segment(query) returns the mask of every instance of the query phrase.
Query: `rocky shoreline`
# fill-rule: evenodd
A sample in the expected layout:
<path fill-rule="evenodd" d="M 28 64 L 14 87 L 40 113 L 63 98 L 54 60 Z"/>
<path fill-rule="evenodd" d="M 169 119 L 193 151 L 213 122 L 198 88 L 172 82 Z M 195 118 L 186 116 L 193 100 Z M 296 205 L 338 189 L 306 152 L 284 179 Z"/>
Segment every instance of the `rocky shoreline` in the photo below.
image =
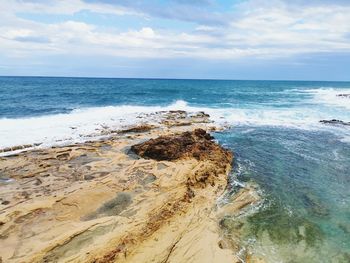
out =
<path fill-rule="evenodd" d="M 253 188 L 242 188 L 229 204 L 218 206 L 216 201 L 225 191 L 233 157 L 232 153 L 218 145 L 207 132 L 217 128 L 211 123 L 208 115 L 202 112 L 192 114 L 182 111 L 156 113 L 148 118 L 153 117 L 159 121 L 155 124 L 144 123 L 124 130 L 114 131 L 106 127 L 103 133 L 110 135 L 100 140 L 65 146 L 30 150 L 0 158 L 1 197 L 0 202 L 0 253 L 2 262 L 242 262 L 237 253 L 240 248 L 238 244 L 227 238 L 220 224 L 225 216 L 239 213 L 244 209 L 258 202 L 259 198 Z M 261 262 L 261 260 L 247 254 L 245 262 Z"/>

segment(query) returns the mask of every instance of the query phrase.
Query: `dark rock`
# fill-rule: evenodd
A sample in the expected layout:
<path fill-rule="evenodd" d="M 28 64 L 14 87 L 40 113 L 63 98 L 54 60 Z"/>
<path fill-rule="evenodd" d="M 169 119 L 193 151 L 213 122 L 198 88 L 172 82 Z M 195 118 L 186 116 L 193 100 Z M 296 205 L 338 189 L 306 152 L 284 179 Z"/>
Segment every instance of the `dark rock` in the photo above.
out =
<path fill-rule="evenodd" d="M 198 112 L 195 114 L 190 117 L 197 118 L 209 118 L 210 116 L 210 115 L 202 111 Z"/>
<path fill-rule="evenodd" d="M 350 98 L 350 94 L 338 94 L 337 97 L 348 98 Z"/>
<path fill-rule="evenodd" d="M 6 177 L 3 177 L 0 173 L 0 185 L 3 184 L 8 184 L 14 182 L 14 179 Z"/>
<path fill-rule="evenodd" d="M 179 135 L 163 136 L 145 142 L 140 144 L 134 145 L 131 148 L 132 151 L 144 158 L 154 159 L 159 161 L 164 160 L 169 160 L 167 161 L 176 160 L 182 158 L 190 157 L 200 160 L 216 160 L 217 156 L 225 156 L 227 160 L 231 160 L 233 154 L 223 149 L 219 145 L 212 141 L 213 137 L 204 130 L 202 129 L 197 129 L 192 132 L 185 132 Z M 218 154 L 218 152 L 223 153 L 225 154 Z"/>
<path fill-rule="evenodd" d="M 321 201 L 317 196 L 310 193 L 307 193 L 302 196 L 302 200 L 305 205 L 310 211 L 318 216 L 320 216 L 324 217 L 329 215 L 329 210 Z"/>
<path fill-rule="evenodd" d="M 94 212 L 85 216 L 81 218 L 81 220 L 86 221 L 92 220 L 98 218 L 105 216 L 111 216 L 118 215 L 121 213 L 133 202 L 132 197 L 129 193 L 125 192 L 120 192 L 118 193 L 117 193 L 116 197 L 106 202 Z"/>
<path fill-rule="evenodd" d="M 340 125 L 350 126 L 350 122 L 345 122 L 340 120 L 334 119 L 330 120 L 321 120 L 320 122 L 324 124 Z"/>
<path fill-rule="evenodd" d="M 350 235 L 350 226 L 346 224 L 340 223 L 339 222 L 338 226 L 345 234 Z"/>
<path fill-rule="evenodd" d="M 36 178 L 36 182 L 33 184 L 37 186 L 42 184 L 42 180 L 38 178 Z"/>
<path fill-rule="evenodd" d="M 229 232 L 236 231 L 242 228 L 244 224 L 243 222 L 238 219 L 232 218 L 234 217 L 227 216 L 223 218 L 222 218 L 219 223 L 221 228 L 223 228 L 229 231 Z"/>
<path fill-rule="evenodd" d="M 173 113 L 178 114 L 187 114 L 187 112 L 183 110 L 171 110 L 168 112 L 175 114 Z"/>
<path fill-rule="evenodd" d="M 70 156 L 70 154 L 68 153 L 61 153 L 63 154 L 58 154 L 56 157 L 56 159 L 63 161 L 69 160 Z"/>
<path fill-rule="evenodd" d="M 152 175 L 154 174 L 150 174 L 148 175 L 144 178 L 140 180 L 139 179 L 140 184 L 144 186 L 149 184 L 153 182 L 157 179 L 156 176 Z"/>
<path fill-rule="evenodd" d="M 95 177 L 91 175 L 85 175 L 84 178 L 84 180 L 91 180 L 95 179 Z"/>
<path fill-rule="evenodd" d="M 155 128 L 156 127 L 152 125 L 142 124 L 144 125 L 134 126 L 136 127 L 131 127 L 127 129 L 119 131 L 119 133 L 130 133 L 128 132 L 136 133 L 140 133 L 149 131 Z"/>

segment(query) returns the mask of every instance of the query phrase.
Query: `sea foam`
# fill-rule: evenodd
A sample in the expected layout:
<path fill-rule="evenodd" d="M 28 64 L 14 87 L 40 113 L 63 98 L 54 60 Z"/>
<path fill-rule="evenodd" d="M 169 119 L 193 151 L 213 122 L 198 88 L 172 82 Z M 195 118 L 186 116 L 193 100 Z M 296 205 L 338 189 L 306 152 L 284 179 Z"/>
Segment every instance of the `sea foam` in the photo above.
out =
<path fill-rule="evenodd" d="M 147 106 L 127 105 L 84 108 L 73 110 L 69 113 L 26 118 L 12 119 L 4 118 L 0 120 L 0 149 L 14 146 L 40 143 L 42 147 L 80 142 L 100 137 L 102 131 L 105 127 L 116 130 L 128 126 L 142 122 L 151 122 L 155 120 L 138 118 L 139 114 L 171 110 L 184 110 L 189 112 L 204 111 L 210 115 L 212 120 L 218 125 L 233 126 L 245 125 L 256 126 L 281 126 L 291 128 L 315 130 L 324 129 L 339 135 L 344 142 L 350 142 L 350 129 L 346 127 L 336 127 L 319 124 L 320 119 L 330 119 L 339 118 L 346 121 L 350 119 L 350 99 L 337 96 L 342 93 L 349 93 L 349 91 L 330 88 L 321 89 L 297 90 L 291 90 L 286 92 L 300 92 L 308 95 L 309 99 L 303 101 L 296 106 L 287 108 L 278 108 L 271 105 L 259 106 L 248 108 L 240 108 L 233 105 L 220 108 L 196 106 L 189 105 L 186 101 L 180 100 L 166 106 Z"/>
<path fill-rule="evenodd" d="M 151 107 L 124 105 L 120 106 L 95 107 L 89 108 L 76 109 L 66 114 L 49 115 L 37 117 L 13 119 L 4 118 L 0 120 L 0 149 L 19 145 L 36 144 L 42 144 L 42 146 L 51 146 L 64 143 L 82 142 L 88 139 L 99 136 L 101 131 L 107 127 L 111 129 L 119 129 L 129 125 L 136 124 L 145 120 L 137 118 L 141 113 L 149 113 L 164 110 L 185 109 L 187 104 L 183 101 L 178 101 L 166 107 Z"/>
<path fill-rule="evenodd" d="M 339 107 L 348 110 L 350 110 L 350 98 L 346 97 L 338 96 L 341 94 L 350 94 L 350 90 L 348 89 L 343 89 L 326 88 L 322 88 L 318 89 L 313 89 L 305 91 L 313 95 L 311 101 L 316 104 L 321 104 L 332 107 Z"/>

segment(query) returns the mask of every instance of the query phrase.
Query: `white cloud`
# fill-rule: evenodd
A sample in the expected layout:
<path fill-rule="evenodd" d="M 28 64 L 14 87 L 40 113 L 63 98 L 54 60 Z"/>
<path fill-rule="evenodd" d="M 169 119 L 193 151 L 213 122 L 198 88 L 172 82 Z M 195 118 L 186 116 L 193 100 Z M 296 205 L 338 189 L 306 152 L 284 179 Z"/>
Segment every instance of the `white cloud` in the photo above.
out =
<path fill-rule="evenodd" d="M 103 3 L 88 3 L 81 0 L 57 0 L 37 1 L 33 0 L 26 1 L 16 0 L 10 1 L 2 0 L 0 4 L 1 8 L 0 14 L 7 12 L 14 13 L 19 12 L 28 13 L 49 14 L 72 15 L 79 12 L 84 10 L 99 13 L 119 15 L 135 15 L 139 13 L 127 8 L 119 6 Z"/>
<path fill-rule="evenodd" d="M 100 54 L 123 57 L 151 57 L 155 58 L 188 57 L 195 57 L 215 59 L 233 59 L 239 57 L 251 56 L 260 57 L 280 57 L 303 53 L 320 52 L 334 52 L 341 51 L 350 52 L 350 45 L 348 36 L 350 32 L 350 6 L 304 6 L 298 9 L 281 1 L 273 1 L 275 6 L 264 4 L 260 5 L 261 1 L 250 1 L 238 6 L 235 15 L 228 16 L 231 20 L 228 25 L 220 25 L 214 26 L 200 25 L 194 30 L 190 30 L 179 33 L 175 31 L 146 26 L 140 26 L 138 30 L 122 30 L 74 21 L 48 24 L 25 20 L 16 16 L 18 12 L 54 14 L 73 14 L 82 10 L 89 10 L 96 13 L 120 15 L 137 14 L 132 10 L 105 4 L 89 4 L 79 0 L 43 2 L 0 2 L 0 14 L 2 18 L 0 25 L 0 50 L 8 56 L 17 56 L 30 57 L 63 54 L 96 55 Z"/>

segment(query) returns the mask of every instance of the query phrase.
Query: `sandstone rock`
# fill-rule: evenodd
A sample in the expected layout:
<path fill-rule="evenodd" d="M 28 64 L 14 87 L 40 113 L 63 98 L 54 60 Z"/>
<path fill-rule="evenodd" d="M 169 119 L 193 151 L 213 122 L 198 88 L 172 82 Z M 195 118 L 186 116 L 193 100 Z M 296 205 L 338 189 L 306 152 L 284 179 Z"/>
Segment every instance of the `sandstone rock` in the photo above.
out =
<path fill-rule="evenodd" d="M 5 208 L 2 204 L 0 219 L 1 236 L 0 254 L 3 262 L 121 262 L 125 263 L 138 262 L 182 262 L 205 263 L 218 262 L 225 263 L 240 262 L 231 249 L 223 243 L 218 223 L 216 201 L 226 188 L 228 174 L 231 168 L 232 154 L 218 145 L 206 131 L 198 128 L 209 129 L 205 117 L 191 119 L 187 113 L 181 112 L 161 113 L 173 118 L 173 123 L 192 122 L 191 126 L 173 127 L 162 125 L 163 117 L 156 114 L 155 119 L 160 125 L 146 133 L 140 131 L 148 129 L 131 127 L 131 132 L 141 132 L 131 136 L 120 136 L 118 131 L 109 138 L 72 145 L 25 151 L 15 156 L 3 158 L 0 163 L 0 178 L 11 178 L 14 183 L 8 184 L 0 181 L 2 189 L 0 202 L 10 201 Z M 124 150 L 135 144 L 135 136 L 138 142 L 148 140 L 144 143 L 133 146 L 133 150 L 145 158 L 133 159 Z M 236 200 L 238 210 L 242 207 L 242 198 Z M 150 136 L 157 139 L 149 140 Z"/>

